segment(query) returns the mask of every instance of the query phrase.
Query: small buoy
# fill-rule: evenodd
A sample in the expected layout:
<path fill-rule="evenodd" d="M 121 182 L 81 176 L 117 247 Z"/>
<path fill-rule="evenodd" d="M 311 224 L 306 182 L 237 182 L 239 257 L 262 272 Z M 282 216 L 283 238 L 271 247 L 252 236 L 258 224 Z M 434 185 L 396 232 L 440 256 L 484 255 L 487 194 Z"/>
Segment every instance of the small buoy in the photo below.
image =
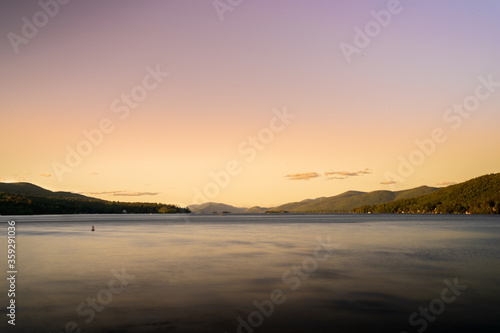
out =
<path fill-rule="evenodd" d="M 95 231 L 95 229 L 93 225 L 91 231 Z"/>

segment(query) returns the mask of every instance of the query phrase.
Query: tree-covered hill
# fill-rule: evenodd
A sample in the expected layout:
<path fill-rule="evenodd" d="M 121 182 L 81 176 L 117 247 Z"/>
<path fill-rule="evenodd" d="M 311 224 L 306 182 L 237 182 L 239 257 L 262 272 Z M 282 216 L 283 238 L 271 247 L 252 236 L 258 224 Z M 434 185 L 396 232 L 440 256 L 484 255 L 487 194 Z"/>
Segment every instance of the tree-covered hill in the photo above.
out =
<path fill-rule="evenodd" d="M 72 198 L 91 199 L 95 199 L 80 194 L 68 192 L 61 192 L 63 191 L 55 192 L 51 191 L 30 183 L 24 182 L 18 182 L 16 183 L 0 183 L 0 192 L 15 194 L 20 194 L 32 196 L 48 197 L 65 198 Z"/>
<path fill-rule="evenodd" d="M 458 184 L 446 187 L 430 194 L 406 199 L 398 200 L 378 205 L 367 205 L 352 210 L 355 212 L 364 213 L 368 212 L 377 213 L 459 213 L 486 214 L 498 214 L 500 210 L 500 174 L 492 174 L 483 176 Z"/>
<path fill-rule="evenodd" d="M 0 215 L 19 215 L 42 214 L 114 214 L 126 212 L 129 213 L 190 213 L 189 208 L 182 208 L 176 205 L 155 203 L 143 203 L 139 202 L 135 203 L 109 201 L 88 197 L 73 193 L 67 192 L 53 192 L 29 183 L 22 183 L 12 184 L 0 183 Z M 4 192 L 11 190 L 15 193 Z M 29 194 L 22 194 L 23 191 Z"/>

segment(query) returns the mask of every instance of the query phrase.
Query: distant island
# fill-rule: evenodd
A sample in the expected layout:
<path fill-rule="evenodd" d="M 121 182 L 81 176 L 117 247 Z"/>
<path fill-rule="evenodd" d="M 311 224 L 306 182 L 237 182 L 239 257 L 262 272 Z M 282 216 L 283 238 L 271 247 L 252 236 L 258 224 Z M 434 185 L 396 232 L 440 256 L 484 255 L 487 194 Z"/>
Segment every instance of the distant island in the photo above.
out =
<path fill-rule="evenodd" d="M 136 202 L 138 203 L 119 202 L 103 200 L 69 192 L 54 192 L 35 185 L 34 184 L 21 182 L 22 183 L 0 183 L 0 215 L 22 215 L 45 214 L 107 214 L 130 213 L 190 213 L 189 208 L 182 208 L 176 205 L 166 204 Z"/>
<path fill-rule="evenodd" d="M 383 190 L 370 192 L 350 191 L 335 196 L 312 199 L 308 199 L 298 202 L 287 203 L 276 207 L 264 207 L 256 206 L 249 208 L 231 206 L 226 204 L 210 202 L 196 205 L 191 205 L 185 208 L 170 204 L 148 203 L 135 203 L 108 201 L 69 192 L 53 192 L 29 183 L 0 183 L 0 215 L 61 214 L 83 214 L 152 213 L 186 213 L 211 214 L 215 213 L 228 214 L 261 214 L 306 213 L 381 213 L 448 214 L 500 214 L 500 173 L 481 176 L 462 183 L 442 188 L 423 186 L 411 189 L 399 191 L 389 191 Z"/>

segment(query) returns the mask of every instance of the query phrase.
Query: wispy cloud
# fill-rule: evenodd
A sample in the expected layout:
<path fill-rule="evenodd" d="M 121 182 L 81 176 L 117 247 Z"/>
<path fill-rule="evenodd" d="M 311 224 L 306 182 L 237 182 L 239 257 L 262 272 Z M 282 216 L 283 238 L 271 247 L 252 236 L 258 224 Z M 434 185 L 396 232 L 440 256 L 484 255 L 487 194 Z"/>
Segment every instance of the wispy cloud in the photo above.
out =
<path fill-rule="evenodd" d="M 347 178 L 348 177 L 342 176 L 331 176 L 326 178 L 328 179 L 326 180 L 343 180 Z"/>
<path fill-rule="evenodd" d="M 43 177 L 51 177 L 52 175 L 48 173 L 45 173 L 40 175 Z"/>
<path fill-rule="evenodd" d="M 99 192 L 84 192 L 85 194 L 94 195 L 101 195 L 120 196 L 154 196 L 160 194 L 160 192 L 144 192 L 124 191 L 101 191 Z"/>
<path fill-rule="evenodd" d="M 439 182 L 435 185 L 442 186 L 446 186 L 458 184 L 456 182 L 442 181 L 444 182 Z"/>
<path fill-rule="evenodd" d="M 160 192 L 130 192 L 125 191 L 121 192 L 114 194 L 114 196 L 154 196 L 160 194 Z"/>
<path fill-rule="evenodd" d="M 351 177 L 360 176 L 366 174 L 371 174 L 372 170 L 368 168 L 365 169 L 360 171 L 350 172 L 352 171 L 344 171 L 326 172 L 325 175 L 327 178 L 327 180 L 340 180 L 345 179 Z"/>
<path fill-rule="evenodd" d="M 316 172 L 310 172 L 308 173 L 303 173 L 289 174 L 284 177 L 286 177 L 290 180 L 307 180 L 307 181 L 313 178 L 317 178 L 320 177 L 320 174 Z"/>
<path fill-rule="evenodd" d="M 96 176 L 99 174 L 97 172 L 93 172 L 89 174 L 92 176 Z"/>
<path fill-rule="evenodd" d="M 326 180 L 342 180 L 351 177 L 359 176 L 367 174 L 372 174 L 372 170 L 368 168 L 360 171 L 351 172 L 353 171 L 339 171 L 325 172 L 323 176 L 326 176 Z M 290 180 L 309 180 L 313 178 L 318 178 L 322 175 L 317 172 L 309 172 L 307 173 L 301 173 L 289 174 L 285 176 Z"/>
<path fill-rule="evenodd" d="M 384 182 L 380 182 L 380 184 L 385 185 L 389 185 L 396 184 L 396 181 L 382 181 Z"/>

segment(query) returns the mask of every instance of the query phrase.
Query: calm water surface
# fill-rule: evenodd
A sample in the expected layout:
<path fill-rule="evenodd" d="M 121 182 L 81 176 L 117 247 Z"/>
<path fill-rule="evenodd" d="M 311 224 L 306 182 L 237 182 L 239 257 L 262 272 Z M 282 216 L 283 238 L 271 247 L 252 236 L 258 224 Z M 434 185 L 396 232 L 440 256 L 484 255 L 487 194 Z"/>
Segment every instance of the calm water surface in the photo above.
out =
<path fill-rule="evenodd" d="M 67 331 L 98 332 L 400 332 L 500 332 L 500 217 L 489 216 L 334 215 L 188 215 L 76 215 L 72 216 L 34 216 L 0 217 L 0 221 L 15 220 L 17 237 L 16 327 L 7 324 L 6 311 L 8 286 L 5 278 L 0 281 L 2 307 L 1 332 L 64 332 L 67 324 Z M 2 235 L 0 243 L 3 253 L 0 268 L 7 275 L 6 248 L 7 223 L 1 223 Z"/>

